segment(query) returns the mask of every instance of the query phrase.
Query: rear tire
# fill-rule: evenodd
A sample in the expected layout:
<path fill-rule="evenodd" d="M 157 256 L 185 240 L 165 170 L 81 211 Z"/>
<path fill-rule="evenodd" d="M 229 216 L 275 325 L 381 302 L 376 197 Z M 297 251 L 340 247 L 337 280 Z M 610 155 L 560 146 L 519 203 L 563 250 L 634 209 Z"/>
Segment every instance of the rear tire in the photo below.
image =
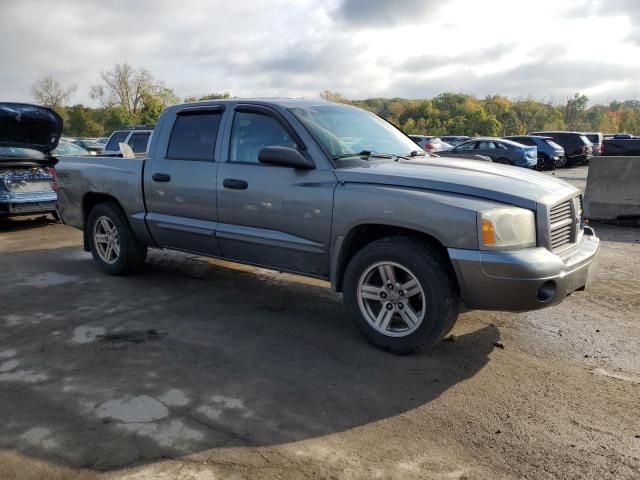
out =
<path fill-rule="evenodd" d="M 344 279 L 344 303 L 358 326 L 369 342 L 381 349 L 398 354 L 411 354 L 427 350 L 437 344 L 453 327 L 458 317 L 460 305 L 460 296 L 455 276 L 445 254 L 429 243 L 412 237 L 391 237 L 372 242 L 357 253 L 348 264 Z"/>
<path fill-rule="evenodd" d="M 538 154 L 538 162 L 535 168 L 538 171 L 549 171 L 555 169 L 555 161 L 545 154 Z"/>
<path fill-rule="evenodd" d="M 112 275 L 127 275 L 140 269 L 145 263 L 147 252 L 147 247 L 136 239 L 124 213 L 119 206 L 110 202 L 98 204 L 89 214 L 85 227 L 91 253 L 94 259 L 105 273 Z"/>

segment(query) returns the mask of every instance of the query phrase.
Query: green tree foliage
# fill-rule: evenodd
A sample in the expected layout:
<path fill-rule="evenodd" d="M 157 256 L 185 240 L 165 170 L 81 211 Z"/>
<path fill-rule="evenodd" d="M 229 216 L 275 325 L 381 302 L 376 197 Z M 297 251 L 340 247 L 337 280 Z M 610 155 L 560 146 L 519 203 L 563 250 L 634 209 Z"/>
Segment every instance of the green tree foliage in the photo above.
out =
<path fill-rule="evenodd" d="M 557 130 L 597 131 L 607 133 L 624 132 L 640 134 L 640 101 L 611 102 L 607 105 L 597 105 L 589 106 L 587 97 L 578 93 L 569 97 L 563 102 L 550 103 L 529 98 L 513 100 L 503 96 L 491 96 L 481 99 L 468 95 L 453 93 L 443 93 L 431 99 L 412 100 L 397 98 L 374 98 L 362 100 L 344 101 L 371 111 L 391 122 L 409 134 L 439 135 L 502 136 L 524 134 L 532 131 Z M 320 95 L 326 99 L 335 101 L 334 92 L 325 91 Z M 338 96 L 337 101 L 343 101 L 343 96 Z"/>
<path fill-rule="evenodd" d="M 105 132 L 104 125 L 95 117 L 99 117 L 98 112 L 94 109 L 89 108 L 82 105 L 75 105 L 66 109 L 65 134 L 70 136 L 79 137 L 93 137 L 102 136 Z"/>

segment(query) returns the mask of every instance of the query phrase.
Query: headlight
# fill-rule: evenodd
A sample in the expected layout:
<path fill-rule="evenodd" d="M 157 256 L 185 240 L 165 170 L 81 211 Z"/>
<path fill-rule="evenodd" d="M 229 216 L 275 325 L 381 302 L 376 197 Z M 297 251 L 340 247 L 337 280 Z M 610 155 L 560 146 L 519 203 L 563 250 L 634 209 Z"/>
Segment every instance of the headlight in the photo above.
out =
<path fill-rule="evenodd" d="M 512 249 L 532 247 L 536 245 L 536 236 L 535 217 L 533 211 L 515 207 L 502 207 L 480 212 L 478 215 L 480 247 L 484 249 Z"/>

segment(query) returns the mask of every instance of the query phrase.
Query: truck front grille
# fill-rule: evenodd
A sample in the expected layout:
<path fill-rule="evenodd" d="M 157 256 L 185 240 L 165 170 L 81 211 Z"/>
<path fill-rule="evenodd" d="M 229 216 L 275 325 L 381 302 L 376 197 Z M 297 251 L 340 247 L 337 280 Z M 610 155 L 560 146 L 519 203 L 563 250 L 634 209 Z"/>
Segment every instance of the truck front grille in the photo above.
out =
<path fill-rule="evenodd" d="M 575 241 L 577 229 L 574 212 L 576 200 L 571 199 L 552 207 L 549 213 L 549 238 L 551 250 L 556 250 L 566 245 Z"/>

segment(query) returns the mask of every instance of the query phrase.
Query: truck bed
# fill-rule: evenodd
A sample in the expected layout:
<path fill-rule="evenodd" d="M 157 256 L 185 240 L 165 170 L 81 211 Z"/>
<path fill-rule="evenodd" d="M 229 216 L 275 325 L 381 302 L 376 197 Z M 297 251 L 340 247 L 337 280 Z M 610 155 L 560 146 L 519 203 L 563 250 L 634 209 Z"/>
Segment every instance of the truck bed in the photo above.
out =
<path fill-rule="evenodd" d="M 143 193 L 143 175 L 146 157 L 138 157 L 130 159 L 108 156 L 74 156 L 72 157 L 61 157 L 56 169 L 58 176 L 60 202 L 65 223 L 80 228 L 83 224 L 83 207 L 88 201 L 101 195 L 107 195 L 118 199 L 130 218 L 139 220 L 144 228 L 145 207 Z"/>

